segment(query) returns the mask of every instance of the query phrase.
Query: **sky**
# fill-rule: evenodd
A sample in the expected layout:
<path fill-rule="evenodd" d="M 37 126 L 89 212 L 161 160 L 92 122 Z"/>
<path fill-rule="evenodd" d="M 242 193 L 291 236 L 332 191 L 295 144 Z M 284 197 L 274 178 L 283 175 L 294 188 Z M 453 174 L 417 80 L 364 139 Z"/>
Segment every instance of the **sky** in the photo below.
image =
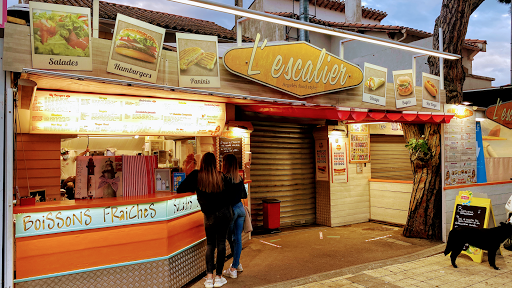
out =
<path fill-rule="evenodd" d="M 498 86 L 511 83 L 511 18 L 509 5 L 502 4 L 495 0 L 485 0 L 470 18 L 466 39 L 478 39 L 487 40 L 487 52 L 481 52 L 476 55 L 473 62 L 473 74 L 495 78 L 492 84 Z M 362 0 L 362 6 L 386 12 L 388 15 L 380 24 L 404 26 L 429 32 L 433 32 L 435 21 L 440 12 L 442 0 Z M 111 2 L 179 15 L 212 21 L 231 30 L 234 24 L 234 16 L 164 0 L 105 0 Z M 209 0 L 234 6 L 234 0 Z M 244 0 L 244 7 L 247 8 L 253 2 L 250 0 Z M 8 7 L 19 2 L 17 0 L 8 0 Z"/>

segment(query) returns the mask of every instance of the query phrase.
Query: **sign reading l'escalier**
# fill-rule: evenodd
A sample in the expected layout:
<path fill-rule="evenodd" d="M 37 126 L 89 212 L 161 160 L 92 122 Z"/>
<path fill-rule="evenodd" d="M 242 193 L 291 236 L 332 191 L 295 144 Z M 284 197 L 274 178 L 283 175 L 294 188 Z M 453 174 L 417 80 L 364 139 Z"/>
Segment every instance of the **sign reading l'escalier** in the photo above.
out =
<path fill-rule="evenodd" d="M 510 129 L 512 129 L 512 101 L 507 102 L 503 103 L 500 99 L 498 99 L 497 104 L 491 106 L 487 108 L 486 113 L 487 118 L 504 126 Z"/>
<path fill-rule="evenodd" d="M 361 84 L 363 80 L 363 72 L 358 66 L 343 60 L 317 47 L 305 42 L 299 42 L 271 45 L 266 45 L 267 39 L 259 46 L 260 35 L 258 34 L 253 47 L 236 47 L 227 51 L 223 58 L 225 67 L 231 72 L 238 75 L 293 95 L 299 97 L 305 97 L 342 90 L 355 87 Z"/>

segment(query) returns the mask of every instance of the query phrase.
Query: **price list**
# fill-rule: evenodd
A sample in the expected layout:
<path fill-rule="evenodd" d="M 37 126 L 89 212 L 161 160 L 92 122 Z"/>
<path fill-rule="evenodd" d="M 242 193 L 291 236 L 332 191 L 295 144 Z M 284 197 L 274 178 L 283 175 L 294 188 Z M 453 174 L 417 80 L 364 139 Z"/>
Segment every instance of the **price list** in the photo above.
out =
<path fill-rule="evenodd" d="M 476 121 L 475 116 L 471 110 L 465 107 L 459 107 L 452 105 L 445 105 L 446 112 L 457 114 L 449 123 L 445 124 L 444 134 L 445 164 L 444 180 L 446 186 L 476 183 L 477 158 L 476 147 Z"/>
<path fill-rule="evenodd" d="M 364 163 L 370 161 L 370 145 L 369 140 L 368 125 L 362 124 L 357 124 L 353 125 L 349 125 L 349 159 L 350 163 Z"/>
<path fill-rule="evenodd" d="M 65 93 L 42 91 L 37 91 L 31 109 L 30 121 L 31 133 L 75 134 L 152 135 L 219 136 L 225 124 L 225 105 L 221 103 L 176 100 L 155 98 L 71 93 Z"/>

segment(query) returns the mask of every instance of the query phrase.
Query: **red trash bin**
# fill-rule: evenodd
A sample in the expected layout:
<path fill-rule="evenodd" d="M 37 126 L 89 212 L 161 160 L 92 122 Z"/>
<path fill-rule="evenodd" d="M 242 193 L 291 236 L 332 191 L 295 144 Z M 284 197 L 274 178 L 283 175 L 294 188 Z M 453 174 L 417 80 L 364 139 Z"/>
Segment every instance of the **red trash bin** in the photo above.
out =
<path fill-rule="evenodd" d="M 280 203 L 281 201 L 277 199 L 264 199 L 262 200 L 263 204 L 263 225 L 264 229 L 275 230 L 275 229 L 279 229 L 280 225 Z"/>

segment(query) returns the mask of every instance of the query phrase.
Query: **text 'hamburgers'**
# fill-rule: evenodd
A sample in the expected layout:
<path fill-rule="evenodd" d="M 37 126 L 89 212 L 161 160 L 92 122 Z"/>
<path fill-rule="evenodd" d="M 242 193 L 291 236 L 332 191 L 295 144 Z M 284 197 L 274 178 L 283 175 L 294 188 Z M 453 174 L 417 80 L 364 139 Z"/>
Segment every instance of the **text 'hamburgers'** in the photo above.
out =
<path fill-rule="evenodd" d="M 130 57 L 144 61 L 152 63 L 156 61 L 158 53 L 158 49 L 156 41 L 153 37 L 140 30 L 130 28 L 126 28 L 121 31 L 117 37 L 115 45 L 115 52 Z"/>

